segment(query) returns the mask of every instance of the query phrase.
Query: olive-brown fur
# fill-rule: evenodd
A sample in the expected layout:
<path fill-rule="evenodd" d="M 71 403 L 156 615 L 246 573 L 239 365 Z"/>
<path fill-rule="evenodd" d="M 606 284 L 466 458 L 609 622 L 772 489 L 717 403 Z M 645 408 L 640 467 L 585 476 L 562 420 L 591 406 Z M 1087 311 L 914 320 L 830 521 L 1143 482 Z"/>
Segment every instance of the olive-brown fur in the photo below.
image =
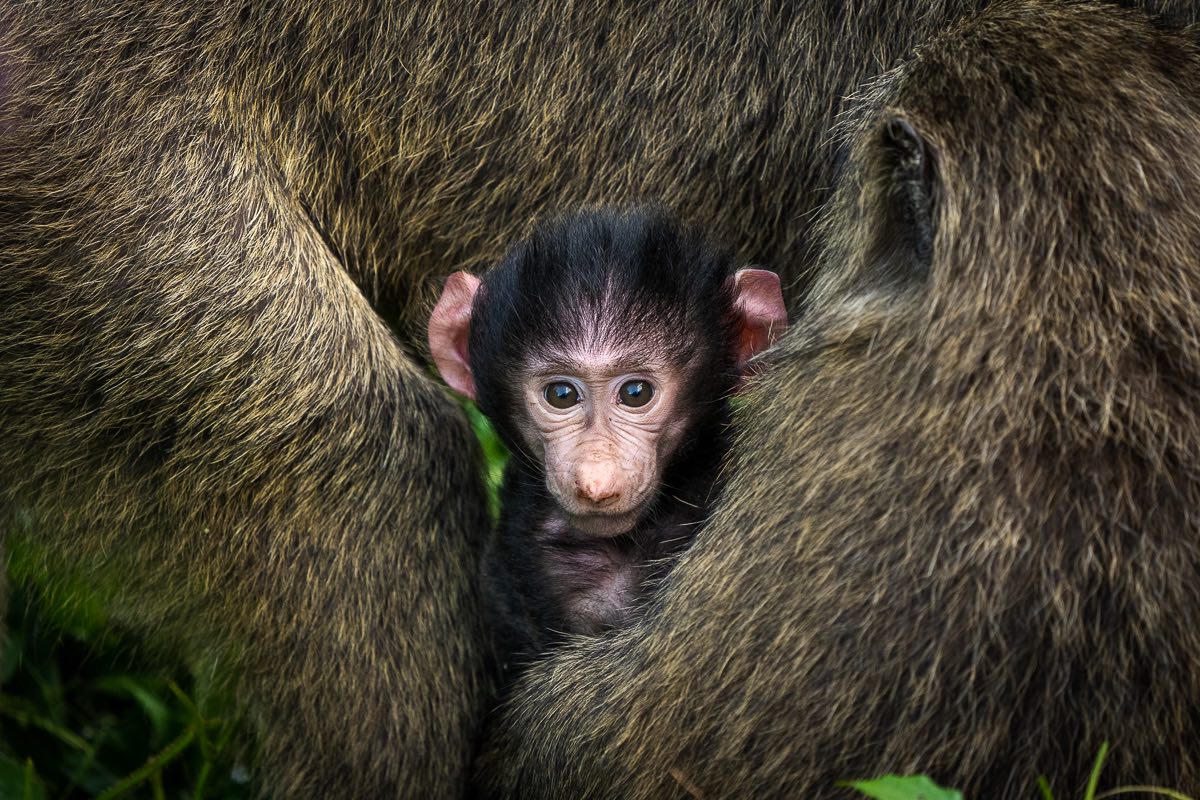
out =
<path fill-rule="evenodd" d="M 836 168 L 825 132 L 847 91 L 953 15 L 951 5 L 867 3 L 849 10 L 808 5 L 541 3 L 166 2 L 158 0 L 0 4 L 0 533 L 45 557 L 51 590 L 68 574 L 107 595 L 114 622 L 134 627 L 165 653 L 178 652 L 242 694 L 259 733 L 265 790 L 279 797 L 453 795 L 460 790 L 481 715 L 478 540 L 487 527 L 474 446 L 462 415 L 414 361 L 437 276 L 494 262 L 531 220 L 567 205 L 659 199 L 740 248 L 741 256 L 798 275 L 811 216 Z"/>
<path fill-rule="evenodd" d="M 480 716 L 477 540 L 486 527 L 474 446 L 462 415 L 413 359 L 437 276 L 490 263 L 530 220 L 566 204 L 660 200 L 737 248 L 740 258 L 774 265 L 799 291 L 812 214 L 838 168 L 827 130 L 846 94 L 972 5 L 953 2 L 698 4 L 688 2 L 537 4 L 295 2 L 270 4 L 53 0 L 0 6 L 0 526 L 18 546 L 39 549 L 54 574 L 81 577 L 109 596 L 113 618 L 236 683 L 257 726 L 267 792 L 283 797 L 457 794 Z M 694 591 L 724 590 L 757 561 L 687 578 Z M 803 463 L 794 455 L 745 471 L 791 486 Z M 783 577 L 769 567 L 743 614 L 774 604 Z M 672 689 L 678 722 L 713 677 Z M 708 700 L 733 712 L 758 684 Z M 692 643 L 720 659 L 729 641 Z M 759 400 L 766 421 L 785 431 L 774 408 Z M 776 625 L 800 625 L 789 615 L 786 591 Z M 661 653 L 689 632 L 682 618 Z"/>
<path fill-rule="evenodd" d="M 457 406 L 411 358 L 351 279 L 288 171 L 297 167 L 267 134 L 272 118 L 255 104 L 233 62 L 246 51 L 229 41 L 238 10 L 168 4 L 91 5 L 0 7 L 0 529 L 13 545 L 44 557 L 49 575 L 83 581 L 108 598 L 112 621 L 145 633 L 156 650 L 175 652 L 246 699 L 265 791 L 279 798 L 461 796 L 483 709 L 478 553 L 488 522 L 475 439 Z"/>
<path fill-rule="evenodd" d="M 1113 742 L 1102 784 L 1153 784 L 1200 793 L 1200 313 L 1200 41 L 1194 31 L 1175 33 L 1099 6 L 1004 3 L 919 50 L 917 59 L 868 90 L 852 122 L 852 167 L 826 220 L 821 272 L 809 304 L 743 407 L 725 500 L 677 566 L 644 620 L 627 630 L 560 651 L 526 675 L 482 759 L 484 783 L 500 797 L 832 797 L 838 780 L 920 770 L 981 799 L 1032 797 L 1038 773 L 1050 775 L 1057 796 L 1079 796 L 1101 741 Z M 932 256 L 905 274 L 872 258 L 887 204 L 902 196 L 880 150 L 896 123 L 920 133 L 933 171 Z"/>

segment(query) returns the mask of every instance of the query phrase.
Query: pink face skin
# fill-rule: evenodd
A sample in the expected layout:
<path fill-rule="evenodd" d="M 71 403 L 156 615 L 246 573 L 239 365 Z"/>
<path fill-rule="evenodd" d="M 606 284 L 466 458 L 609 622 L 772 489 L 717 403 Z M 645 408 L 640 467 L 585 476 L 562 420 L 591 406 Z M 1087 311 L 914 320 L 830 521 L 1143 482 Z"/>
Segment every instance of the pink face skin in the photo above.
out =
<path fill-rule="evenodd" d="M 531 364 L 519 381 L 525 410 L 519 430 L 531 455 L 538 456 L 545 467 L 547 488 L 554 495 L 572 528 L 596 536 L 615 536 L 631 529 L 657 492 L 664 463 L 678 445 L 688 423 L 688 409 L 679 402 L 680 374 L 666 364 L 638 363 L 635 358 L 608 348 Z M 565 407 L 556 407 L 547 396 L 547 388 L 571 386 L 575 402 Z M 642 406 L 622 396 L 622 387 L 632 383 L 641 385 L 641 397 L 651 396 Z"/>
<path fill-rule="evenodd" d="M 575 529 L 601 538 L 629 532 L 656 493 L 665 461 L 677 446 L 689 421 L 689 409 L 678 391 L 685 376 L 669 365 L 644 361 L 634 353 L 603 343 L 581 341 L 578 352 L 559 353 L 545 361 L 529 363 L 518 378 L 524 405 L 518 427 L 529 456 L 539 457 L 545 466 L 547 487 Z M 473 303 L 480 279 L 463 271 L 450 275 L 427 327 L 430 349 L 438 369 L 451 388 L 473 399 L 475 387 L 467 349 Z M 779 280 L 773 272 L 745 268 L 733 275 L 734 311 L 740 322 L 736 345 L 738 366 L 747 374 L 750 370 L 749 360 L 775 341 L 788 325 Z M 621 388 L 631 380 L 650 384 L 653 396 L 643 406 L 634 406 L 622 399 Z M 547 398 L 545 389 L 553 384 L 570 385 L 577 401 L 558 409 Z"/>

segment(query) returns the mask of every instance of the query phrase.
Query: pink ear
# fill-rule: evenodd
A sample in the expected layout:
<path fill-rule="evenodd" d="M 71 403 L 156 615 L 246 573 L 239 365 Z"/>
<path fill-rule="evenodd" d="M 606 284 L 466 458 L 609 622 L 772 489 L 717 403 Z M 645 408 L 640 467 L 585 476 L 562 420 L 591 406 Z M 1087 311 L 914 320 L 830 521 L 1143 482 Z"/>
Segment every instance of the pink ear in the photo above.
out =
<path fill-rule="evenodd" d="M 786 328 L 788 323 L 779 278 L 775 273 L 765 270 L 748 268 L 737 271 L 734 276 L 734 308 L 739 324 L 737 363 L 743 373 L 748 371 L 747 362 L 754 356 L 773 344 Z"/>
<path fill-rule="evenodd" d="M 431 354 L 442 377 L 450 387 L 471 399 L 475 398 L 475 386 L 470 368 L 468 346 L 473 302 L 480 283 L 479 277 L 461 271 L 453 274 L 447 279 L 441 295 L 432 313 L 428 326 L 428 338 Z"/>

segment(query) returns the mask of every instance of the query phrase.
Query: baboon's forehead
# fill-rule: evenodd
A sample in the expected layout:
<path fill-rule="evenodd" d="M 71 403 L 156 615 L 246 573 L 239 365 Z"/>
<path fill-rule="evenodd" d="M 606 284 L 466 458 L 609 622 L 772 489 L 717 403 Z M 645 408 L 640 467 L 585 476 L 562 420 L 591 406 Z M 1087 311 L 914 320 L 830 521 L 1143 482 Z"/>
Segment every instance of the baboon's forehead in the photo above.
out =
<path fill-rule="evenodd" d="M 543 321 L 544 335 L 534 351 L 542 358 L 571 358 L 582 357 L 592 360 L 602 356 L 610 361 L 677 363 L 684 351 L 695 346 L 698 333 L 694 314 L 689 313 L 687 297 L 664 298 L 638 292 L 629 287 L 608 287 L 600 291 L 564 297 L 562 303 L 544 309 L 551 317 Z"/>

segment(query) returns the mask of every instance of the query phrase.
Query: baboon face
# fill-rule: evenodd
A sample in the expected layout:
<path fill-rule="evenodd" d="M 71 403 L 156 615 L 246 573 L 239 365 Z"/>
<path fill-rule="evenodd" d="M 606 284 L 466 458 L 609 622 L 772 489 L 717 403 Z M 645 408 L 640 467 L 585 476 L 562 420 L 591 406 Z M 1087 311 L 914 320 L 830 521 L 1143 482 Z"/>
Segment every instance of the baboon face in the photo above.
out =
<path fill-rule="evenodd" d="M 539 455 L 546 471 L 546 484 L 573 527 L 593 535 L 616 534 L 629 530 L 657 492 L 664 462 L 676 448 L 689 420 L 688 401 L 680 392 L 690 381 L 674 365 L 657 363 L 605 348 L 588 348 L 580 354 L 555 354 L 528 365 L 517 386 L 522 405 L 515 416 L 527 448 Z"/>
<path fill-rule="evenodd" d="M 464 272 L 450 276 L 429 322 L 429 346 L 442 375 L 453 388 L 474 399 L 480 389 L 481 404 L 519 451 L 542 465 L 546 487 L 573 528 L 599 537 L 628 532 L 659 494 L 664 473 L 688 432 L 714 417 L 754 357 L 783 332 L 787 323 L 779 278 L 762 269 L 731 270 L 731 260 L 658 210 L 617 211 L 605 208 L 548 221 L 481 280 Z"/>

